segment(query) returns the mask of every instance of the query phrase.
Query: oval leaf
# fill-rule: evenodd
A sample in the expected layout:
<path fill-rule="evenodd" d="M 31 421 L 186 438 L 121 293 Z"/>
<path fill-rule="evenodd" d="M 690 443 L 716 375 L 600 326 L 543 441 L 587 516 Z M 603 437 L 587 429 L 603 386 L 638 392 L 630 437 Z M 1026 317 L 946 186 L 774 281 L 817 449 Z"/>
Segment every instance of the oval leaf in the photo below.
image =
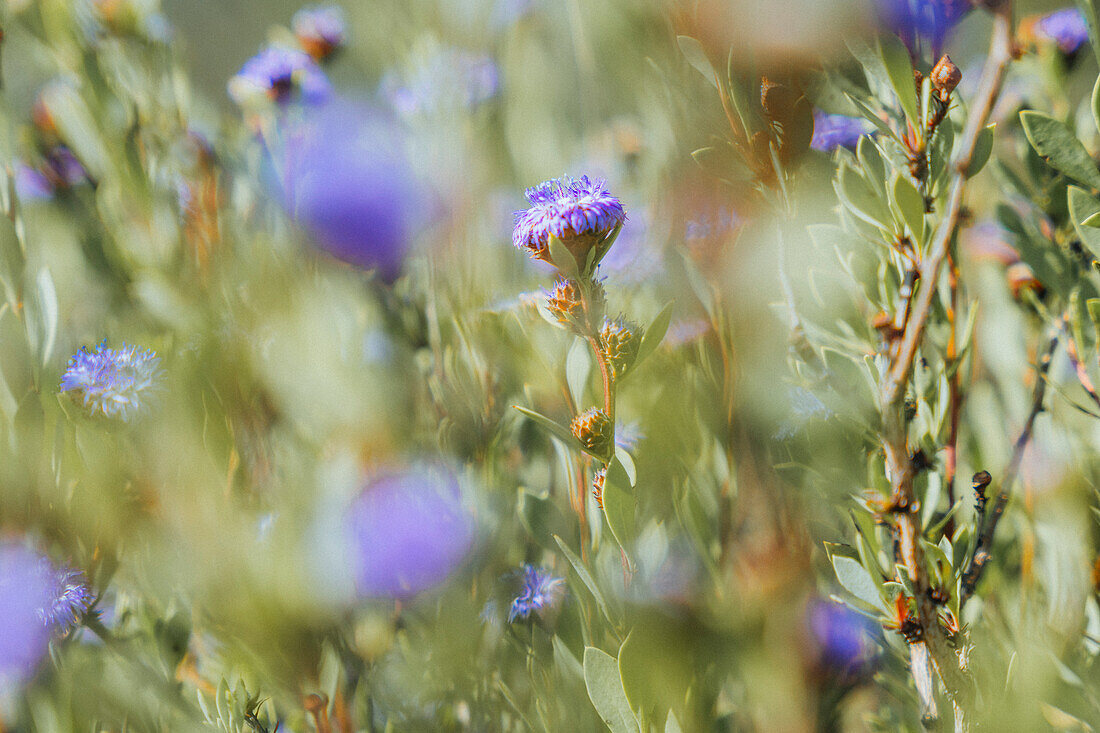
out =
<path fill-rule="evenodd" d="M 620 677 L 616 658 L 594 647 L 585 647 L 583 665 L 586 688 L 593 705 L 604 722 L 613 733 L 637 733 L 639 729 L 638 722 L 630 708 Z"/>
<path fill-rule="evenodd" d="M 1050 165 L 1067 176 L 1096 190 L 1100 190 L 1100 174 L 1086 149 L 1065 124 L 1053 118 L 1035 111 L 1028 110 L 1020 113 L 1020 118 L 1026 135 L 1033 148 Z"/>
<path fill-rule="evenodd" d="M 683 35 L 677 36 L 677 42 L 682 53 L 691 66 L 706 78 L 709 83 L 717 89 L 718 85 L 717 73 L 707 57 L 704 49 L 699 41 L 692 37 Z"/>

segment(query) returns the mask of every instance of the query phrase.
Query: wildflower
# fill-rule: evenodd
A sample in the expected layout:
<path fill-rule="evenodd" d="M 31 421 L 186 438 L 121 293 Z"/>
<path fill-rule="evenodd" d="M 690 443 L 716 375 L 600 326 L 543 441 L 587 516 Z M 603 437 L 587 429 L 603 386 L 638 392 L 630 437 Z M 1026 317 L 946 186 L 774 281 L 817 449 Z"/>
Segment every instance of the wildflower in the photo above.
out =
<path fill-rule="evenodd" d="M 6 541 L 0 544 L 0 616 L 4 620 L 0 633 L 0 692 L 7 693 L 30 677 L 47 650 L 50 634 L 40 615 L 41 609 L 51 604 L 53 598 L 50 580 L 42 571 L 42 557 L 17 542 Z"/>
<path fill-rule="evenodd" d="M 846 676 L 856 675 L 866 670 L 874 660 L 878 650 L 872 635 L 873 626 L 867 618 L 841 604 L 823 600 L 815 600 L 807 607 L 806 624 L 818 653 L 818 660 L 821 665 L 833 672 Z"/>
<path fill-rule="evenodd" d="M 454 477 L 444 469 L 422 467 L 399 472 L 382 474 L 371 479 L 351 505 L 348 517 L 351 547 L 354 555 L 355 587 L 360 595 L 366 597 L 407 597 L 442 583 L 463 560 L 473 544 L 474 530 L 472 519 L 461 504 L 460 489 Z"/>
<path fill-rule="evenodd" d="M 598 455 L 606 455 L 610 452 L 611 446 L 613 426 L 610 417 L 603 410 L 596 408 L 591 408 L 576 416 L 571 423 L 571 431 L 586 449 Z"/>
<path fill-rule="evenodd" d="M 1089 40 L 1087 23 L 1080 9 L 1075 7 L 1067 7 L 1038 18 L 1030 28 L 1036 39 L 1054 42 L 1064 54 L 1071 54 Z"/>
<path fill-rule="evenodd" d="M 575 321 L 581 314 L 582 307 L 579 288 L 575 281 L 563 278 L 559 278 L 556 283 L 554 289 L 547 294 L 547 308 L 557 319 L 560 323 L 569 324 Z"/>
<path fill-rule="evenodd" d="M 862 118 L 836 114 L 829 114 L 815 109 L 814 116 L 814 131 L 810 147 L 823 152 L 830 152 L 840 147 L 854 147 L 862 136 L 870 132 L 872 128 L 871 124 Z"/>
<path fill-rule="evenodd" d="M 462 111 L 471 111 L 496 96 L 499 90 L 499 68 L 489 55 L 455 48 L 440 47 L 418 55 L 416 65 L 404 73 L 392 69 L 382 79 L 380 91 L 395 111 L 404 117 L 411 118 L 438 114 L 449 115 Z"/>
<path fill-rule="evenodd" d="M 52 585 L 52 602 L 45 605 L 39 610 L 39 616 L 46 625 L 64 633 L 77 626 L 94 601 L 94 597 L 82 572 L 65 566 L 55 567 L 47 559 L 43 558 L 44 570 Z"/>
<path fill-rule="evenodd" d="M 15 181 L 17 195 L 24 200 L 39 200 L 51 198 L 56 192 L 67 190 L 88 180 L 87 171 L 70 149 L 63 145 L 56 145 L 46 154 L 38 165 L 34 166 L 24 163 L 17 165 Z"/>
<path fill-rule="evenodd" d="M 298 131 L 299 143 L 286 149 L 284 165 L 291 171 L 284 202 L 289 213 L 296 216 L 320 248 L 341 261 L 367 269 L 376 269 L 385 280 L 393 280 L 399 275 L 418 226 L 430 218 L 423 189 L 404 151 L 404 139 L 391 121 L 367 105 L 341 102 L 312 112 Z"/>
<path fill-rule="evenodd" d="M 921 42 L 931 44 L 933 57 L 937 56 L 946 37 L 954 27 L 958 24 L 971 8 L 970 0 L 877 0 L 879 12 L 886 26 L 899 36 L 911 50 Z"/>
<path fill-rule="evenodd" d="M 584 176 L 579 179 L 565 177 L 547 181 L 525 191 L 525 195 L 532 207 L 517 213 L 513 234 L 513 244 L 518 248 L 526 251 L 534 258 L 549 261 L 549 243 L 551 235 L 561 240 L 583 269 L 586 265 L 590 250 L 597 249 L 590 265 L 598 264 L 626 219 L 625 211 L 619 199 L 607 192 L 605 181 Z"/>
<path fill-rule="evenodd" d="M 247 61 L 238 73 L 228 82 L 228 94 L 238 105 L 247 106 L 264 99 L 282 106 L 298 100 L 311 105 L 323 103 L 331 97 L 333 91 L 325 74 L 308 54 L 299 50 L 271 46 L 264 49 Z"/>
<path fill-rule="evenodd" d="M 293 17 L 291 23 L 294 34 L 302 48 L 316 61 L 322 61 L 328 58 L 344 44 L 346 30 L 346 22 L 342 8 L 334 5 L 322 5 L 302 8 Z"/>
<path fill-rule="evenodd" d="M 70 360 L 60 383 L 60 391 L 81 391 L 83 404 L 93 412 L 99 412 L 108 417 L 121 417 L 124 421 L 129 419 L 144 407 L 143 403 L 153 392 L 160 376 L 159 364 L 160 360 L 153 351 L 123 344 L 121 350 L 107 348 L 105 340 L 92 350 L 82 347 Z"/>
<path fill-rule="evenodd" d="M 511 604 L 508 619 L 510 623 L 518 619 L 527 619 L 533 612 L 541 617 L 558 606 L 565 594 L 564 579 L 555 577 L 542 568 L 528 564 L 521 567 L 522 581 L 520 592 Z"/>
<path fill-rule="evenodd" d="M 638 354 L 641 342 L 642 328 L 624 319 L 620 318 L 614 321 L 606 319 L 599 335 L 599 342 L 615 379 L 620 379 L 633 364 Z"/>

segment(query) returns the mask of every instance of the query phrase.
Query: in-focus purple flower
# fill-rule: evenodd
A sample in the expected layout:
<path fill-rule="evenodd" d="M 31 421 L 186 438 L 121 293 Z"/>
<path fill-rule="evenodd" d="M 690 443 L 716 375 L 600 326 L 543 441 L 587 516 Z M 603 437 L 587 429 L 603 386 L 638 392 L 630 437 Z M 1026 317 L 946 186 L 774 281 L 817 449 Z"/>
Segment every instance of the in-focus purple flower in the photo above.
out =
<path fill-rule="evenodd" d="M 152 350 L 124 345 L 119 350 L 108 348 L 105 340 L 92 350 L 82 347 L 70 360 L 60 383 L 60 392 L 77 391 L 81 393 L 83 404 L 93 412 L 98 412 L 108 417 L 117 417 L 128 420 L 143 409 L 157 387 L 161 373 L 159 366 L 160 360 Z"/>
<path fill-rule="evenodd" d="M 301 50 L 270 46 L 262 50 L 246 62 L 238 73 L 228 82 L 228 94 L 240 106 L 252 106 L 265 100 L 282 106 L 299 101 L 309 105 L 317 105 L 325 102 L 332 97 L 332 89 L 327 77 L 311 56 Z"/>
<path fill-rule="evenodd" d="M 353 552 L 356 589 L 361 596 L 403 598 L 439 585 L 461 564 L 473 544 L 474 532 L 472 517 L 462 505 L 459 486 L 454 476 L 440 467 L 422 467 L 378 476 L 371 480 L 351 505 L 347 518 Z"/>
<path fill-rule="evenodd" d="M 286 206 L 312 236 L 316 245 L 338 259 L 365 269 L 377 269 L 383 278 L 391 280 L 399 274 L 417 228 L 432 216 L 424 192 L 404 151 L 404 141 L 399 130 L 390 120 L 367 106 L 341 102 L 313 111 L 296 137 L 296 144 L 288 145 L 284 165 L 287 175 Z"/>
<path fill-rule="evenodd" d="M 293 16 L 291 24 L 294 34 L 302 48 L 313 58 L 318 61 L 326 59 L 344 44 L 346 33 L 346 21 L 343 9 L 335 4 L 303 7 Z"/>
<path fill-rule="evenodd" d="M 42 572 L 42 557 L 23 545 L 12 541 L 0 542 L 0 616 L 3 620 L 0 630 L 0 692 L 8 692 L 17 687 L 33 675 L 36 667 L 47 651 L 50 634 L 40 615 L 42 609 L 52 605 L 54 588 L 48 575 Z"/>
<path fill-rule="evenodd" d="M 528 564 L 521 567 L 521 586 L 518 594 L 511 603 L 508 618 L 509 622 L 527 618 L 533 613 L 542 617 L 557 608 L 564 596 L 565 590 L 564 579 L 552 576 L 546 569 Z"/>
<path fill-rule="evenodd" d="M 1034 35 L 1039 39 L 1043 39 L 1056 43 L 1061 51 L 1066 54 L 1071 54 L 1089 40 L 1087 23 L 1083 14 L 1078 7 L 1068 7 L 1043 16 L 1035 21 L 1033 28 Z"/>
<path fill-rule="evenodd" d="M 842 604 L 819 599 L 808 604 L 806 615 L 806 625 L 819 652 L 819 658 L 823 665 L 834 672 L 845 676 L 854 675 L 866 670 L 876 657 L 879 648 L 873 638 L 874 626 L 869 619 Z"/>
<path fill-rule="evenodd" d="M 969 0 L 877 0 L 879 13 L 885 26 L 898 35 L 910 49 L 916 49 L 919 43 L 929 44 L 933 58 L 938 56 L 947 35 L 962 19 L 972 7 Z"/>
<path fill-rule="evenodd" d="M 854 147 L 862 136 L 870 132 L 873 128 L 870 122 L 862 118 L 836 114 L 829 114 L 815 109 L 814 114 L 814 131 L 811 142 L 811 148 L 825 152 L 831 152 L 839 147 Z"/>
<path fill-rule="evenodd" d="M 43 558 L 44 571 L 51 582 L 52 588 L 51 594 L 52 600 L 40 609 L 40 617 L 43 623 L 61 633 L 65 633 L 78 625 L 94 601 L 94 596 L 82 572 L 66 566 L 55 567 L 48 559 Z"/>
<path fill-rule="evenodd" d="M 609 193 L 603 180 L 582 176 L 579 180 L 568 177 L 549 180 L 526 190 L 525 195 L 531 205 L 527 210 L 517 212 L 513 233 L 513 245 L 537 259 L 549 260 L 549 241 L 551 236 L 561 239 L 583 268 L 588 249 L 598 246 L 605 250 L 594 258 L 595 265 L 606 252 L 605 240 L 626 222 L 626 212 L 619 199 Z"/>
<path fill-rule="evenodd" d="M 405 117 L 413 117 L 471 111 L 497 95 L 500 86 L 498 66 L 489 55 L 444 46 L 417 58 L 415 66 L 403 74 L 393 69 L 384 76 L 379 90 L 396 112 Z"/>

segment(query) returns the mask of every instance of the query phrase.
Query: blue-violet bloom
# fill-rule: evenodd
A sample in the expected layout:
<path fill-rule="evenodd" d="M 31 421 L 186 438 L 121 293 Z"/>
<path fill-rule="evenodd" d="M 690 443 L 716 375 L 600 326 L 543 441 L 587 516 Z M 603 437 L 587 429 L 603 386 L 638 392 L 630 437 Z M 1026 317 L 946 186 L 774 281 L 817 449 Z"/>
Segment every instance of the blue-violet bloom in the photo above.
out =
<path fill-rule="evenodd" d="M 43 558 L 43 568 L 52 586 L 51 601 L 40 609 L 39 615 L 43 623 L 61 633 L 65 633 L 79 624 L 94 601 L 94 596 L 82 572 L 66 566 L 55 567 L 48 559 Z"/>
<path fill-rule="evenodd" d="M 877 0 L 880 15 L 885 25 L 902 39 L 910 49 L 916 49 L 918 42 L 930 44 L 933 57 L 938 57 L 947 35 L 962 19 L 972 7 L 969 0 Z"/>
<path fill-rule="evenodd" d="M 811 602 L 806 611 L 806 623 L 811 636 L 818 649 L 819 658 L 823 665 L 834 672 L 845 676 L 858 674 L 869 667 L 877 655 L 879 648 L 873 637 L 874 626 L 870 620 L 844 605 L 826 600 L 818 599 Z"/>
<path fill-rule="evenodd" d="M 53 588 L 49 576 L 42 572 L 43 557 L 15 541 L 5 541 L 0 544 L 0 618 L 4 619 L 0 631 L 0 693 L 9 693 L 31 677 L 49 647 L 50 631 L 42 621 L 41 610 L 53 602 Z"/>
<path fill-rule="evenodd" d="M 535 258 L 549 261 L 549 243 L 551 235 L 561 240 L 583 268 L 590 249 L 600 247 L 592 264 L 597 264 L 609 247 L 607 240 L 626 222 L 626 211 L 619 199 L 608 192 L 605 181 L 582 176 L 579 180 L 568 177 L 549 180 L 526 190 L 525 195 L 531 205 L 527 210 L 517 212 L 513 233 L 513 244 Z"/>
<path fill-rule="evenodd" d="M 249 106 L 261 100 L 267 100 L 282 106 L 297 101 L 310 105 L 322 104 L 332 96 L 332 88 L 325 74 L 310 55 L 300 50 L 272 46 L 264 49 L 247 61 L 238 73 L 228 82 L 228 94 L 240 106 Z"/>
<path fill-rule="evenodd" d="M 1056 43 L 1061 51 L 1066 54 L 1071 54 L 1089 40 L 1087 23 L 1083 14 L 1079 8 L 1069 7 L 1048 14 L 1035 21 L 1034 30 L 1036 37 Z"/>
<path fill-rule="evenodd" d="M 105 340 L 92 350 L 82 347 L 70 360 L 60 383 L 60 391 L 79 391 L 82 395 L 83 404 L 93 412 L 98 412 L 108 417 L 117 417 L 128 420 L 145 407 L 146 402 L 158 385 L 160 374 L 160 360 L 152 350 L 124 345 L 119 350 L 108 348 Z"/>
<path fill-rule="evenodd" d="M 840 147 L 854 147 L 862 136 L 868 133 L 873 129 L 871 123 L 862 118 L 836 114 L 829 114 L 815 109 L 814 116 L 814 131 L 811 142 L 811 148 L 824 152 L 831 152 Z"/>
<path fill-rule="evenodd" d="M 533 612 L 540 616 L 556 608 L 563 598 L 565 592 L 564 579 L 552 576 L 547 570 L 527 563 L 521 569 L 522 583 L 519 593 L 511 604 L 508 618 L 509 622 L 528 618 Z"/>

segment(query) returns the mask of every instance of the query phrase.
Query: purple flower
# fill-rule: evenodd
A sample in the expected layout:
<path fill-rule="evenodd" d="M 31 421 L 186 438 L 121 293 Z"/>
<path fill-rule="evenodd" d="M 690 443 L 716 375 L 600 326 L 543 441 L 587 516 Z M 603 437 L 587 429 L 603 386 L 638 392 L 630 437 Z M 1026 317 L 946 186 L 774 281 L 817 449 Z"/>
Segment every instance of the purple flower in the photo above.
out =
<path fill-rule="evenodd" d="M 861 118 L 835 114 L 828 114 L 818 110 L 814 110 L 814 131 L 811 143 L 811 148 L 825 152 L 830 152 L 840 147 L 854 147 L 860 138 L 871 131 L 872 126 L 868 121 Z"/>
<path fill-rule="evenodd" d="M 645 282 L 662 273 L 665 269 L 663 252 L 658 240 L 650 230 L 648 212 L 643 210 L 640 214 L 632 211 L 630 226 L 624 227 L 614 246 L 600 263 L 601 272 L 613 274 L 615 282 L 624 285 Z"/>
<path fill-rule="evenodd" d="M 46 175 L 34 168 L 24 163 L 19 163 L 16 167 L 14 178 L 16 193 L 19 199 L 23 201 L 32 201 L 47 200 L 53 197 L 54 189 Z"/>
<path fill-rule="evenodd" d="M 31 676 L 47 650 L 51 632 L 42 621 L 41 610 L 52 605 L 54 598 L 54 588 L 48 575 L 43 572 L 43 558 L 23 545 L 10 541 L 0 542 L 0 618 L 4 619 L 0 631 L 0 691 L 6 692 L 19 685 Z"/>
<path fill-rule="evenodd" d="M 160 378 L 159 359 L 153 351 L 125 345 L 119 350 L 107 348 L 105 340 L 92 350 L 84 346 L 71 358 L 61 380 L 60 391 L 78 391 L 82 393 L 83 404 L 93 412 L 99 412 L 108 417 L 120 417 L 127 421 L 144 407 L 144 402 L 154 391 Z"/>
<path fill-rule="evenodd" d="M 51 198 L 58 190 L 66 190 L 87 180 L 87 171 L 70 149 L 63 145 L 56 145 L 45 155 L 38 167 L 33 167 L 23 162 L 16 167 L 15 182 L 17 194 L 23 200 L 42 200 Z"/>
<path fill-rule="evenodd" d="M 396 127 L 368 106 L 340 103 L 316 110 L 302 127 L 294 144 L 289 145 L 285 154 L 288 190 L 285 202 L 290 212 L 297 217 L 319 247 L 341 261 L 367 269 L 376 269 L 387 281 L 396 278 L 407 254 L 417 225 L 431 216 L 423 191 L 403 150 L 404 141 Z"/>
<path fill-rule="evenodd" d="M 318 62 L 327 58 L 344 44 L 346 32 L 346 23 L 343 8 L 333 5 L 303 7 L 292 17 L 292 27 L 294 34 L 304 50 Z"/>
<path fill-rule="evenodd" d="M 1089 40 L 1087 23 L 1080 9 L 1075 7 L 1068 7 L 1043 16 L 1036 21 L 1034 27 L 1034 32 L 1037 38 L 1045 39 L 1056 43 L 1062 52 L 1066 54 L 1071 54 Z"/>
<path fill-rule="evenodd" d="M 403 74 L 392 70 L 384 76 L 380 86 L 380 93 L 398 113 L 407 118 L 433 114 L 451 114 L 463 110 L 473 110 L 496 95 L 499 90 L 499 69 L 490 56 L 454 48 L 440 48 L 418 58 L 415 66 Z"/>
<path fill-rule="evenodd" d="M 919 41 L 931 44 L 932 56 L 937 57 L 947 35 L 971 8 L 970 0 L 877 0 L 880 15 L 885 25 L 902 39 L 910 49 L 915 49 Z"/>
<path fill-rule="evenodd" d="M 354 557 L 355 586 L 362 597 L 407 597 L 441 584 L 462 562 L 473 544 L 474 532 L 472 518 L 461 504 L 460 490 L 455 477 L 444 469 L 423 467 L 374 477 L 351 505 L 347 519 Z"/>
<path fill-rule="evenodd" d="M 513 244 L 538 259 L 548 259 L 550 237 L 554 236 L 566 243 L 575 256 L 596 244 L 600 244 L 626 221 L 626 213 L 619 199 L 609 193 L 603 180 L 584 176 L 579 179 L 568 177 L 546 181 L 524 192 L 532 207 L 517 213 L 513 233 Z M 588 247 L 573 248 L 568 240 L 584 238 Z M 578 258 L 579 263 L 583 268 L 584 262 Z"/>
<path fill-rule="evenodd" d="M 509 611 L 508 621 L 512 622 L 518 619 L 526 619 L 533 613 L 542 616 L 556 608 L 563 598 L 565 591 L 564 580 L 553 576 L 545 569 L 528 564 L 521 568 L 521 586 L 518 594 L 512 602 Z"/>
<path fill-rule="evenodd" d="M 54 567 L 48 559 L 42 558 L 47 577 L 51 580 L 51 592 L 52 602 L 43 605 L 39 614 L 43 623 L 61 633 L 65 633 L 78 625 L 94 601 L 94 597 L 82 572 L 65 566 Z"/>
<path fill-rule="evenodd" d="M 867 668 L 877 654 L 878 647 L 873 638 L 874 626 L 869 619 L 842 604 L 819 599 L 811 602 L 807 609 L 806 618 L 807 627 L 819 651 L 819 658 L 823 665 L 835 672 L 845 675 L 857 674 Z"/>
<path fill-rule="evenodd" d="M 679 319 L 671 323 L 662 344 L 669 349 L 674 349 L 697 341 L 710 331 L 710 323 L 704 319 Z"/>
<path fill-rule="evenodd" d="M 282 106 L 298 100 L 311 105 L 321 104 L 331 97 L 332 89 L 326 76 L 310 55 L 300 50 L 272 46 L 264 49 L 247 61 L 238 73 L 228 82 L 228 94 L 238 105 L 247 106 L 261 100 L 268 100 Z"/>

